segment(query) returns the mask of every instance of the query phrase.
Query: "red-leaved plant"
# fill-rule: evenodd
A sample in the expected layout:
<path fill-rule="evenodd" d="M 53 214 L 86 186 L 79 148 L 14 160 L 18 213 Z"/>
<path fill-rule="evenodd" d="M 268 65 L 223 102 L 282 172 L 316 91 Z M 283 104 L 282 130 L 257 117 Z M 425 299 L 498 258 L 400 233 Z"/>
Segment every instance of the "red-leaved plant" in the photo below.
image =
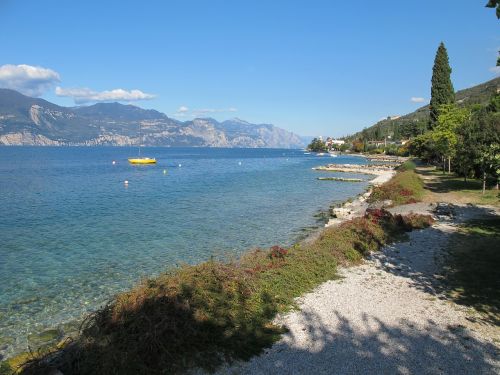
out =
<path fill-rule="evenodd" d="M 273 246 L 270 249 L 269 257 L 271 260 L 276 259 L 284 260 L 285 256 L 288 254 L 288 250 L 285 249 L 277 245 Z"/>

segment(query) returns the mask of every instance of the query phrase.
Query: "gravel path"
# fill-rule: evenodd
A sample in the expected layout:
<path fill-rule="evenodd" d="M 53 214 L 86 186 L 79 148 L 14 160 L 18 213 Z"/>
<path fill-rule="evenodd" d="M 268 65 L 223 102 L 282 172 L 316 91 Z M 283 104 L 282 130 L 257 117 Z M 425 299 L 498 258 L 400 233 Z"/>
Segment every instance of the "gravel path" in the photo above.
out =
<path fill-rule="evenodd" d="M 451 374 L 500 374 L 499 327 L 481 327 L 469 320 L 470 311 L 447 300 L 439 292 L 440 275 L 438 266 L 449 237 L 456 229 L 456 220 L 438 223 L 431 228 L 410 233 L 409 241 L 386 247 L 382 252 L 373 255 L 364 265 L 342 270 L 342 279 L 325 283 L 312 292 L 299 299 L 300 311 L 295 311 L 279 318 L 278 322 L 286 326 L 290 331 L 282 339 L 260 356 L 249 361 L 221 369 L 220 374 Z M 481 209 L 462 207 L 458 216 L 463 219 L 481 214 Z M 421 205 L 412 208 L 416 211 L 424 211 L 425 207 Z M 413 210 L 410 205 L 404 210 Z"/>

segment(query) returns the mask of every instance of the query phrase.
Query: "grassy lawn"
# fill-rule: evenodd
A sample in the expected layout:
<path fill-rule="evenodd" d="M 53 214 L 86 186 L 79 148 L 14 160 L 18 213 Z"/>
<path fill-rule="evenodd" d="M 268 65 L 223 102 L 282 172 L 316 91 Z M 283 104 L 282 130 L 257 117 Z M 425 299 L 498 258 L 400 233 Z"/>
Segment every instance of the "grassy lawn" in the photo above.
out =
<path fill-rule="evenodd" d="M 453 235 L 448 248 L 449 255 L 446 264 L 446 279 L 450 288 L 448 294 L 455 302 L 473 307 L 482 315 L 483 320 L 496 325 L 500 324 L 500 217 L 491 215 L 491 217 L 477 221 L 472 221 L 462 226 L 458 232 Z"/>
<path fill-rule="evenodd" d="M 482 181 L 475 179 L 469 179 L 465 182 L 462 177 L 458 177 L 453 174 L 444 174 L 433 167 L 420 167 L 415 170 L 422 177 L 427 192 L 423 199 L 424 201 L 433 202 L 439 201 L 452 203 L 492 205 L 496 206 L 500 206 L 499 190 L 489 187 L 483 196 L 482 192 Z"/>

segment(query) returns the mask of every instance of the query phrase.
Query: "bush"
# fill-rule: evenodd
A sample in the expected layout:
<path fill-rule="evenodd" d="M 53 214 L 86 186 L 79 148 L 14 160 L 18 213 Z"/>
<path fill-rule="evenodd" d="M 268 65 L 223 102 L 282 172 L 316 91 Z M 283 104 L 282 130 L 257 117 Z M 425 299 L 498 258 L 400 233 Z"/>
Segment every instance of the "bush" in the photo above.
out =
<path fill-rule="evenodd" d="M 397 205 L 413 203 L 420 201 L 424 193 L 423 183 L 419 176 L 412 170 L 406 170 L 396 174 L 391 180 L 377 187 L 374 187 L 372 193 L 368 199 L 368 202 L 373 202 L 387 200 L 392 200 L 393 205 Z"/>

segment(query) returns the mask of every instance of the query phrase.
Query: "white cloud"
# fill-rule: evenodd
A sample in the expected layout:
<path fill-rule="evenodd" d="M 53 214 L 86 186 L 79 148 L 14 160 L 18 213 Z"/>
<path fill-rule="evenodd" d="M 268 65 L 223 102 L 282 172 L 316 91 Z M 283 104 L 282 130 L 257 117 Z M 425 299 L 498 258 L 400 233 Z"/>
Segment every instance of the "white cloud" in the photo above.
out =
<path fill-rule="evenodd" d="M 495 66 L 493 67 L 492 67 L 488 70 L 491 70 L 489 71 L 497 75 L 499 75 L 500 73 L 500 66 Z"/>
<path fill-rule="evenodd" d="M 422 103 L 426 101 L 426 99 L 422 97 L 411 97 L 410 101 L 414 103 Z"/>
<path fill-rule="evenodd" d="M 123 89 L 117 89 L 102 91 L 100 92 L 92 90 L 88 88 L 73 88 L 65 89 L 57 86 L 55 91 L 57 96 L 66 97 L 70 97 L 74 99 L 75 103 L 80 104 L 91 102 L 120 101 L 126 101 L 126 102 L 142 100 L 149 100 L 155 98 L 155 95 L 145 93 L 140 90 L 132 90 L 128 91 Z"/>
<path fill-rule="evenodd" d="M 32 66 L 23 64 L 19 65 L 14 65 L 8 64 L 0 66 L 0 87 L 17 90 L 26 95 L 33 96 L 40 96 L 60 81 L 60 77 L 58 73 L 50 69 L 37 66 Z"/>

